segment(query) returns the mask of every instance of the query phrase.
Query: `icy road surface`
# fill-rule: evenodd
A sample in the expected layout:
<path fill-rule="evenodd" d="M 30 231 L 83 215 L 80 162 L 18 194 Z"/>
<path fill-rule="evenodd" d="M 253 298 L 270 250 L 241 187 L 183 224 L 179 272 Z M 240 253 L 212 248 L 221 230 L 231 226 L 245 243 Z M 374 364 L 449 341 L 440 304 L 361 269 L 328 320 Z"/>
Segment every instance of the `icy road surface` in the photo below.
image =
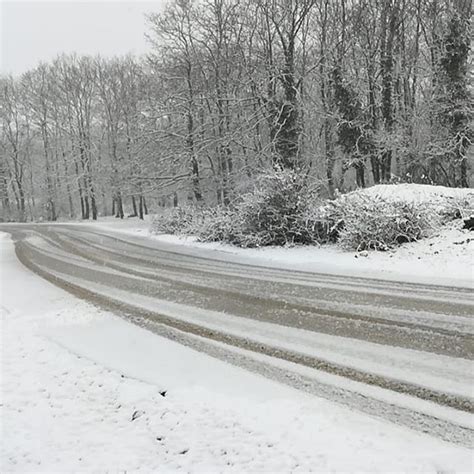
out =
<path fill-rule="evenodd" d="M 16 258 L 12 241 L 0 231 L 1 326 L 2 332 L 0 417 L 1 423 L 0 472 L 167 472 L 327 472 L 331 471 L 468 472 L 472 470 L 472 454 L 469 449 L 364 414 L 271 380 L 166 339 L 82 301 L 45 281 L 25 268 Z M 272 375 L 292 375 L 288 367 L 277 368 L 257 357 L 260 369 L 266 366 Z M 240 362 L 254 360 L 235 354 Z"/>
<path fill-rule="evenodd" d="M 149 330 L 204 353 L 306 392 L 463 446 L 472 447 L 474 425 L 473 329 L 474 298 L 470 289 L 430 286 L 266 268 L 210 258 L 207 253 L 180 254 L 171 246 L 155 241 L 146 242 L 131 236 L 119 236 L 85 226 L 49 225 L 7 225 L 0 229 L 11 233 L 15 243 L 17 256 L 28 268 L 73 294 Z"/>

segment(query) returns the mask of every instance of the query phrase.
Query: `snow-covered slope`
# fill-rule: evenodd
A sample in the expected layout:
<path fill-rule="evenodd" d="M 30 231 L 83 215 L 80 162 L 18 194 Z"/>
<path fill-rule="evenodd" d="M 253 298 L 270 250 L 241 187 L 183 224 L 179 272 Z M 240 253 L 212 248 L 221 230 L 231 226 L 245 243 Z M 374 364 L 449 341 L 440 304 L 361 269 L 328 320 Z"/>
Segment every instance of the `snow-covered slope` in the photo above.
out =
<path fill-rule="evenodd" d="M 363 193 L 370 196 L 379 196 L 389 200 L 402 200 L 406 202 L 420 203 L 421 202 L 432 202 L 444 198 L 465 199 L 469 197 L 474 198 L 474 189 L 468 188 L 452 188 L 441 186 L 426 185 L 422 184 L 403 183 L 401 184 L 382 184 L 359 190 L 349 194 L 358 193 Z"/>

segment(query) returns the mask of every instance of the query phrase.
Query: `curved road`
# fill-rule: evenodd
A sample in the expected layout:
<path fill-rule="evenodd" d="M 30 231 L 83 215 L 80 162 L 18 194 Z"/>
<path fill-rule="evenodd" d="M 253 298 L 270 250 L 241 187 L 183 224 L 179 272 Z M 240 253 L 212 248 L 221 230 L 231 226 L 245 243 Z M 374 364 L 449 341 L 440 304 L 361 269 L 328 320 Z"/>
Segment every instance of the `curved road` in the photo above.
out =
<path fill-rule="evenodd" d="M 473 446 L 474 420 L 473 328 L 474 298 L 471 290 L 284 270 L 242 264 L 231 258 L 212 259 L 209 252 L 190 251 L 182 253 L 172 246 L 155 241 L 116 234 L 85 225 L 9 225 L 0 226 L 0 230 L 11 234 L 15 242 L 17 256 L 27 267 L 57 285 L 78 296 L 159 334 L 201 351 L 290 385 L 363 411 L 465 446 Z"/>

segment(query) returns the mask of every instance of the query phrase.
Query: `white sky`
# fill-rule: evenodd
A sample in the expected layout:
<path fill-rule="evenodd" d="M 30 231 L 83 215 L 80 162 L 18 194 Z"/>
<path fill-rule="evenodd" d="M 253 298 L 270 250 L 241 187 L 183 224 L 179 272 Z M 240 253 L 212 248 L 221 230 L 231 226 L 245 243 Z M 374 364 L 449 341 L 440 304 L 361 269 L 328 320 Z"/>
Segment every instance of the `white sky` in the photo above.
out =
<path fill-rule="evenodd" d="M 144 36 L 147 28 L 145 23 L 144 12 L 159 11 L 167 1 L 163 0 L 129 0 L 125 1 L 115 0 L 98 1 L 92 0 L 79 1 L 73 0 L 55 0 L 51 1 L 35 0 L 0 0 L 0 73 L 20 74 L 35 66 L 41 61 L 48 61 L 61 53 L 98 54 L 105 56 L 119 55 L 131 52 L 140 54 L 150 50 Z"/>

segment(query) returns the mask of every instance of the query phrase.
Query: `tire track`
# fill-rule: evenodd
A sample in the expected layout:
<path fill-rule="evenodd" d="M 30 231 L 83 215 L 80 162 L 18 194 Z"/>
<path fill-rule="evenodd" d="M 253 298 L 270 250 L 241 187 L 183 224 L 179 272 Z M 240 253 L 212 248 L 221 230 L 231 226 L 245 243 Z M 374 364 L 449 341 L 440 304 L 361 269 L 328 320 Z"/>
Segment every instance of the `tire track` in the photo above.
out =
<path fill-rule="evenodd" d="M 133 315 L 165 325 L 173 329 L 221 343 L 273 357 L 364 383 L 415 397 L 469 413 L 474 413 L 474 400 L 437 391 L 405 382 L 365 372 L 307 355 L 276 347 L 249 339 L 208 328 L 200 325 L 177 319 L 144 309 L 101 294 L 62 279 L 46 270 L 32 261 L 28 256 L 28 247 L 22 242 L 16 242 L 16 255 L 25 266 L 49 281 L 79 297 L 87 300 L 104 309 L 122 314 Z"/>

